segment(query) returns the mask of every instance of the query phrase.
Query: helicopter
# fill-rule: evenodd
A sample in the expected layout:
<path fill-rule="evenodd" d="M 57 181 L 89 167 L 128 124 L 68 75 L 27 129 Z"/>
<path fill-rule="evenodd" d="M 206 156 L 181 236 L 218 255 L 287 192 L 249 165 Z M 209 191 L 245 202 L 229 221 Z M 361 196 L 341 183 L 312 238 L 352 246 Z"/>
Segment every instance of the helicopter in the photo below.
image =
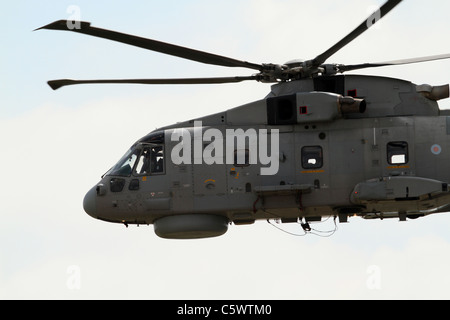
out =
<path fill-rule="evenodd" d="M 136 141 L 124 155 L 87 193 L 82 205 L 87 214 L 103 221 L 128 225 L 153 225 L 157 236 L 168 239 L 194 239 L 220 236 L 227 232 L 230 225 L 247 225 L 259 220 L 277 219 L 284 223 L 300 223 L 305 231 L 311 231 L 309 224 L 331 216 L 345 224 L 351 216 L 373 219 L 395 218 L 404 221 L 450 210 L 450 172 L 444 169 L 450 160 L 450 112 L 439 108 L 438 101 L 449 97 L 449 85 L 415 84 L 406 80 L 377 76 L 343 74 L 348 71 L 370 68 L 409 64 L 450 58 L 450 53 L 409 59 L 350 65 L 325 63 L 329 58 L 362 34 L 397 6 L 402 0 L 388 0 L 385 4 L 329 49 L 310 60 L 292 60 L 283 64 L 261 64 L 244 61 L 163 42 L 90 26 L 90 22 L 59 20 L 38 29 L 69 31 L 106 39 L 210 65 L 251 69 L 258 72 L 249 76 L 165 79 L 119 79 L 80 80 L 64 79 L 47 81 L 53 91 L 66 86 L 84 84 L 216 84 L 255 81 L 273 84 L 268 95 L 262 99 L 221 112 L 159 128 Z"/>

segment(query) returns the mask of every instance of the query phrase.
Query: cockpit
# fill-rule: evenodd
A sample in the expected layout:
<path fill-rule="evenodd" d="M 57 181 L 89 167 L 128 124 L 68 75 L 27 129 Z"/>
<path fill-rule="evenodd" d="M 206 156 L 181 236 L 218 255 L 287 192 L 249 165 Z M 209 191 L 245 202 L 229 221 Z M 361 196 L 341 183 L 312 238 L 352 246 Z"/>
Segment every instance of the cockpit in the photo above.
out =
<path fill-rule="evenodd" d="M 105 175 L 108 176 L 115 176 L 128 177 L 132 175 L 135 176 L 144 176 L 158 174 L 165 174 L 164 155 L 164 132 L 159 131 L 157 132 L 153 132 L 136 142 L 126 153 Z"/>

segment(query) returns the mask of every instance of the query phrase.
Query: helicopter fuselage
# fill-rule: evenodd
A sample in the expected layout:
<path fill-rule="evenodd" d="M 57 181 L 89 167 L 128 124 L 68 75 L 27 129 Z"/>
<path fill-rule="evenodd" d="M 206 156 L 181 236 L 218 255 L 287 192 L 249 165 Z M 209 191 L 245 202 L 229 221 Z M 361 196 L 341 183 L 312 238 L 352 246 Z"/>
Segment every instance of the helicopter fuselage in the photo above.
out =
<path fill-rule="evenodd" d="M 450 160 L 450 113 L 439 109 L 437 100 L 448 97 L 448 86 L 434 87 L 391 78 L 352 75 L 303 79 L 274 85 L 270 94 L 264 99 L 222 112 L 155 130 L 136 142 L 122 159 L 87 194 L 84 201 L 85 212 L 101 220 L 126 224 L 154 224 L 156 233 L 163 238 L 194 238 L 216 236 L 225 233 L 229 223 L 248 224 L 260 219 L 279 219 L 285 223 L 299 220 L 318 221 L 326 216 L 337 216 L 341 222 L 346 222 L 349 216 L 357 215 L 366 218 L 381 218 L 398 217 L 402 220 L 445 211 L 450 203 L 449 183 L 450 175 L 447 165 Z"/>

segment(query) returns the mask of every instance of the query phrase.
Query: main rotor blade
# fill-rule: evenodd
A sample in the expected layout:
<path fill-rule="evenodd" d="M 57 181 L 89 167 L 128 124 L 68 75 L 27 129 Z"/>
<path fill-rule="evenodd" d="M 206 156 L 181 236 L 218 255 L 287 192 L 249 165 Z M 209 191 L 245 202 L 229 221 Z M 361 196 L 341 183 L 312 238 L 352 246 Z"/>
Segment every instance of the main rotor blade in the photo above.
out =
<path fill-rule="evenodd" d="M 341 40 L 333 46 L 323 53 L 316 57 L 313 61 L 313 66 L 317 67 L 324 63 L 327 59 L 344 47 L 363 33 L 382 18 L 401 2 L 403 0 L 388 0 L 379 10 L 375 12 L 364 21 L 354 30 Z"/>
<path fill-rule="evenodd" d="M 259 81 L 259 76 L 255 75 L 253 76 L 243 76 L 229 77 L 207 78 L 162 79 L 117 79 L 109 80 L 111 79 L 101 80 L 80 80 L 64 79 L 48 81 L 49 86 L 54 90 L 58 89 L 65 86 L 81 84 L 153 84 L 151 85 L 160 84 L 165 84 L 169 85 L 178 84 L 214 84 L 235 83 L 250 80 L 254 80 Z"/>
<path fill-rule="evenodd" d="M 92 27 L 90 22 L 82 22 L 80 21 L 78 26 L 74 25 L 73 21 L 59 20 L 35 30 L 45 29 L 71 31 L 84 34 L 115 41 L 134 46 L 166 54 L 203 63 L 228 67 L 240 67 L 253 69 L 261 71 L 264 69 L 263 65 L 251 63 L 246 61 L 242 61 L 218 55 L 192 49 L 167 43 L 118 32 L 94 27 Z"/>
<path fill-rule="evenodd" d="M 352 65 L 338 65 L 339 72 L 343 72 L 355 70 L 367 68 L 378 67 L 398 65 L 401 65 L 417 63 L 432 61 L 444 59 L 450 59 L 450 52 L 449 54 L 445 54 L 430 56 L 421 57 L 408 59 L 396 60 L 383 62 L 373 63 L 367 63 Z"/>

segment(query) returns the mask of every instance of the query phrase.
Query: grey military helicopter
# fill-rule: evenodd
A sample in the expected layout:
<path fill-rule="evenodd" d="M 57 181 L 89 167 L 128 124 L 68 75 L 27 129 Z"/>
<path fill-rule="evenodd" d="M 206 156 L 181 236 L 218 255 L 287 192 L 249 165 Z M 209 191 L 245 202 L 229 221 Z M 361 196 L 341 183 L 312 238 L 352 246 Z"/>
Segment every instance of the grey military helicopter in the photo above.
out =
<path fill-rule="evenodd" d="M 153 224 L 155 233 L 162 238 L 187 239 L 212 237 L 224 234 L 230 224 L 241 225 L 264 219 L 300 223 L 306 232 L 311 230 L 309 223 L 332 217 L 346 223 L 351 215 L 367 219 L 397 218 L 403 221 L 450 210 L 450 171 L 444 170 L 450 161 L 450 111 L 440 110 L 437 101 L 449 97 L 449 85 L 435 86 L 386 77 L 342 74 L 347 71 L 369 68 L 416 63 L 450 58 L 450 54 L 384 62 L 347 65 L 325 63 L 329 58 L 360 35 L 399 4 L 402 0 L 389 0 L 376 12 L 340 41 L 312 60 L 295 60 L 282 64 L 257 64 L 153 40 L 94 27 L 88 22 L 79 22 L 79 28 L 64 20 L 57 21 L 41 28 L 77 32 L 207 64 L 229 67 L 239 67 L 257 70 L 255 75 L 234 77 L 167 79 L 78 80 L 63 79 L 47 82 L 54 90 L 67 85 L 132 83 L 141 84 L 210 84 L 255 81 L 274 84 L 265 98 L 229 110 L 157 129 L 137 141 L 86 195 L 83 202 L 85 211 L 93 217 L 104 221 L 125 224 Z"/>

